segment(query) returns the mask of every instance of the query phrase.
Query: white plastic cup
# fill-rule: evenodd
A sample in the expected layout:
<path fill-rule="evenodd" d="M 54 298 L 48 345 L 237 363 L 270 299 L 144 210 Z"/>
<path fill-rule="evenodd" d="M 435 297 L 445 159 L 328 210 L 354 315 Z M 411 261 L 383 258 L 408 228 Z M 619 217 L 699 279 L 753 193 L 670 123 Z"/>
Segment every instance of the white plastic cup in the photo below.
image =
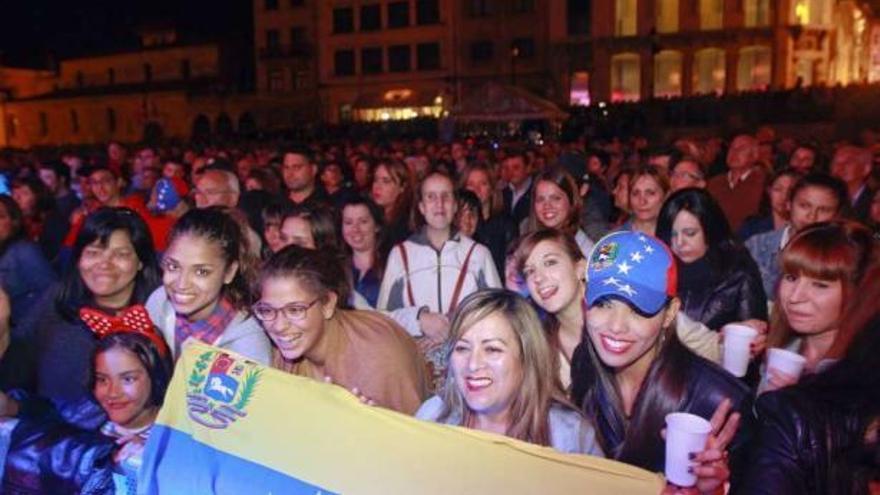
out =
<path fill-rule="evenodd" d="M 768 377 L 770 370 L 776 370 L 799 379 L 806 363 L 806 358 L 794 352 L 779 348 L 772 348 L 767 351 L 767 362 L 766 371 L 762 380 L 760 389 L 762 391 L 766 389 Z"/>
<path fill-rule="evenodd" d="M 737 324 L 727 324 L 722 329 L 724 337 L 723 367 L 732 374 L 737 377 L 743 377 L 746 373 L 750 358 L 750 344 L 758 336 L 758 331 L 750 326 Z"/>
<path fill-rule="evenodd" d="M 665 418 L 666 423 L 665 464 L 665 475 L 668 481 L 680 487 L 690 487 L 696 484 L 697 476 L 688 470 L 697 462 L 690 460 L 690 455 L 701 452 L 705 449 L 706 443 L 711 430 L 711 424 L 705 419 L 691 413 L 669 413 Z"/>

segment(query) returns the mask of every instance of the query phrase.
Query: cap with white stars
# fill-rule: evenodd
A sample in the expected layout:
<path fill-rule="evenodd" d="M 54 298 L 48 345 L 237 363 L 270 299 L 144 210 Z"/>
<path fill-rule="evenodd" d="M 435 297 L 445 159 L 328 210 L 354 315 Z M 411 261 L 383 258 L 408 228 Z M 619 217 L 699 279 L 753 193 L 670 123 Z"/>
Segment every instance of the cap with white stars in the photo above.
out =
<path fill-rule="evenodd" d="M 677 271 L 673 256 L 667 246 L 657 238 L 639 232 L 629 231 L 618 231 L 605 236 L 595 245 L 588 259 L 586 300 L 588 306 L 592 306 L 598 299 L 605 297 L 615 297 L 630 303 L 645 313 L 653 315 L 663 308 L 669 298 L 676 295 L 677 287 Z"/>

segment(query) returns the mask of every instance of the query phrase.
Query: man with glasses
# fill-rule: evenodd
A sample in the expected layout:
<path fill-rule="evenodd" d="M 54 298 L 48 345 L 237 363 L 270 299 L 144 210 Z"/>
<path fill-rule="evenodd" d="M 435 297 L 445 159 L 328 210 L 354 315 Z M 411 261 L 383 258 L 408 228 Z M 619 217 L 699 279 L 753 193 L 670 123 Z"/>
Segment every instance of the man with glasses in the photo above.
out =
<path fill-rule="evenodd" d="M 700 165 L 695 159 L 686 156 L 682 158 L 670 168 L 670 177 L 671 193 L 686 188 L 694 187 L 704 189 L 706 185 L 704 174 Z"/>

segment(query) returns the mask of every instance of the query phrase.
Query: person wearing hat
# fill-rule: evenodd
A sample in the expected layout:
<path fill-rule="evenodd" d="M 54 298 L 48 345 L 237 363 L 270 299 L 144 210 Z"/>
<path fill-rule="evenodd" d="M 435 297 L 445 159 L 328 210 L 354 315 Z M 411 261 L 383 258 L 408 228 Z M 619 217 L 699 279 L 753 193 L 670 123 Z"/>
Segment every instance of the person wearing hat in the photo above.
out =
<path fill-rule="evenodd" d="M 694 455 L 697 490 L 712 494 L 729 479 L 736 481 L 750 429 L 752 399 L 748 388 L 720 367 L 692 353 L 676 336 L 676 318 L 681 304 L 677 296 L 677 267 L 671 252 L 659 239 L 639 232 L 621 231 L 610 234 L 599 241 L 587 261 L 586 328 L 581 344 L 576 348 L 572 360 L 572 397 L 597 428 L 600 445 L 609 457 L 653 471 L 663 471 L 665 456 L 663 433 L 665 415 L 674 412 L 687 412 L 710 420 L 713 430 L 704 450 Z"/>

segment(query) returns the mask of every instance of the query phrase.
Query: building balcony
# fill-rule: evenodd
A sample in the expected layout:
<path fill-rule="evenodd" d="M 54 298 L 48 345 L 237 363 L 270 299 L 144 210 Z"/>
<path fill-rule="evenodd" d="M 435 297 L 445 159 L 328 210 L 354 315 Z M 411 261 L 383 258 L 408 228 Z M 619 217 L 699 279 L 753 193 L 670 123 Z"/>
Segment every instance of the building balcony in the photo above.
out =
<path fill-rule="evenodd" d="M 269 47 L 261 47 L 259 50 L 259 56 L 261 60 L 296 58 L 307 58 L 314 55 L 313 45 L 304 42 L 287 45 L 281 45 Z"/>

